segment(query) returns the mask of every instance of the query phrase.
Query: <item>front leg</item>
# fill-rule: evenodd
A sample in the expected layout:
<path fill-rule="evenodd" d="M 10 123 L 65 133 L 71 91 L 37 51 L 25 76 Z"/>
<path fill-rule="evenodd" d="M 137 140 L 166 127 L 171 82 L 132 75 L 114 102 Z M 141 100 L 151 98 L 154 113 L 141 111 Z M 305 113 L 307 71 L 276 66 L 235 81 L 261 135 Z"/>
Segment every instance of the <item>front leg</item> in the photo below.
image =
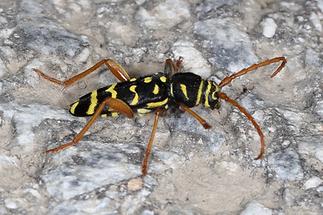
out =
<path fill-rule="evenodd" d="M 184 67 L 182 65 L 183 61 L 183 57 L 179 57 L 177 61 L 170 59 L 171 58 L 166 59 L 165 63 L 164 72 L 167 76 L 171 76 L 176 73 L 182 71 L 180 70 Z"/>

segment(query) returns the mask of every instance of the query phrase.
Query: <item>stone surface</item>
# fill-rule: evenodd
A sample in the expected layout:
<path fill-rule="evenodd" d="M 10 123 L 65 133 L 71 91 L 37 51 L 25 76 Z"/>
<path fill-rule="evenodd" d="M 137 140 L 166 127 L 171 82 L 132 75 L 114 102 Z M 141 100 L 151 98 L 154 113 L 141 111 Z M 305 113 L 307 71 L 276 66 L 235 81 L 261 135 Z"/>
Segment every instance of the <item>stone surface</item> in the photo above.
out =
<path fill-rule="evenodd" d="M 257 202 L 250 202 L 246 207 L 240 214 L 241 215 L 260 215 L 258 214 L 267 215 L 271 215 L 274 213 L 271 210 L 265 207 L 261 204 Z"/>
<path fill-rule="evenodd" d="M 323 0 L 312 1 L 206 0 L 139 0 L 133 1 L 119 0 L 68 0 L 32 0 L 10 1 L 1 0 L 0 5 L 0 208 L 0 214 L 211 214 L 323 214 L 323 187 L 323 96 L 322 79 L 323 73 L 322 38 Z M 104 58 L 113 58 L 126 68 L 133 77 L 163 71 L 165 59 L 184 57 L 183 71 L 196 73 L 204 78 L 219 82 L 226 76 L 260 61 L 279 56 L 285 56 L 288 60 L 286 67 L 273 79 L 269 78 L 276 65 L 271 65 L 234 80 L 230 85 L 224 87 L 223 91 L 243 105 L 260 125 L 265 135 L 266 151 L 264 160 L 254 160 L 259 150 L 259 136 L 249 121 L 235 108 L 224 102 L 219 111 L 206 110 L 201 106 L 193 109 L 213 126 L 207 131 L 186 113 L 172 112 L 161 118 L 156 135 L 148 176 L 141 178 L 141 163 L 153 122 L 153 114 L 132 119 L 123 118 L 99 119 L 90 129 L 79 144 L 56 154 L 45 154 L 46 150 L 70 141 L 84 126 L 88 119 L 72 117 L 68 112 L 68 105 L 82 95 L 94 89 L 116 82 L 116 78 L 104 68 L 67 89 L 49 83 L 38 77 L 32 69 L 37 67 L 50 75 L 62 80 L 79 73 Z"/>

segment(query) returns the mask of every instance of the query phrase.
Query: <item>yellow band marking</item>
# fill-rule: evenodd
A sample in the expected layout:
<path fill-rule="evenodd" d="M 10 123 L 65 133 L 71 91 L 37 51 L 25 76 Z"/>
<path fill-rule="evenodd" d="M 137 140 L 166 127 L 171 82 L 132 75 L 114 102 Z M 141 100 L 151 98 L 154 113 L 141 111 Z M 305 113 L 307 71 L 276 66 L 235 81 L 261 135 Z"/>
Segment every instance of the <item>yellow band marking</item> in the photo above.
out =
<path fill-rule="evenodd" d="M 116 98 L 117 97 L 117 93 L 114 89 L 116 85 L 117 84 L 115 84 L 111 85 L 107 90 L 104 91 L 109 92 L 111 93 L 111 98 Z"/>
<path fill-rule="evenodd" d="M 148 77 L 144 78 L 144 83 L 150 83 L 152 81 L 152 77 Z"/>
<path fill-rule="evenodd" d="M 208 108 L 210 107 L 208 99 L 209 94 L 211 89 L 211 85 L 212 85 L 210 81 L 208 81 L 207 90 L 206 88 L 205 97 L 205 101 L 204 106 Z"/>
<path fill-rule="evenodd" d="M 135 89 L 136 89 L 136 87 L 138 86 L 134 85 L 130 87 L 129 90 L 134 93 L 134 97 L 131 103 L 130 104 L 130 105 L 134 105 L 138 104 L 139 100 L 139 96 Z"/>
<path fill-rule="evenodd" d="M 72 105 L 70 108 L 70 112 L 73 114 L 75 114 L 75 110 L 79 103 L 79 101 L 78 101 L 73 104 Z"/>
<path fill-rule="evenodd" d="M 186 85 L 182 84 L 180 84 L 180 88 L 186 99 L 187 100 L 189 100 L 189 97 L 188 97 Z"/>
<path fill-rule="evenodd" d="M 165 76 L 162 76 L 161 75 L 160 80 L 165 83 L 167 80 Z"/>
<path fill-rule="evenodd" d="M 159 92 L 159 86 L 156 84 L 154 85 L 153 94 L 157 95 Z"/>
<path fill-rule="evenodd" d="M 131 77 L 130 82 L 133 82 L 137 80 L 136 78 L 132 78 Z"/>
<path fill-rule="evenodd" d="M 173 86 L 172 82 L 171 84 L 170 89 L 171 96 L 174 97 Z"/>
<path fill-rule="evenodd" d="M 221 91 L 221 89 L 217 84 L 213 83 L 213 87 L 214 85 L 216 89 L 215 90 L 212 94 L 212 98 L 213 100 L 217 100 L 218 98 L 217 93 Z"/>
<path fill-rule="evenodd" d="M 113 117 L 118 117 L 119 115 L 119 113 L 117 112 L 112 112 L 111 115 Z"/>
<path fill-rule="evenodd" d="M 160 107 L 166 104 L 167 104 L 168 100 L 168 98 L 165 99 L 161 101 L 157 102 L 155 102 L 147 103 L 146 107 L 149 108 L 153 108 Z"/>
<path fill-rule="evenodd" d="M 198 105 L 200 103 L 202 95 L 202 93 L 204 82 L 202 79 L 199 87 L 197 96 L 196 105 Z"/>
<path fill-rule="evenodd" d="M 97 96 L 97 92 L 96 90 L 91 93 L 91 98 L 90 105 L 86 113 L 86 114 L 91 115 L 94 113 L 95 109 L 95 106 L 96 108 L 98 101 Z"/>
<path fill-rule="evenodd" d="M 144 114 L 152 112 L 151 111 L 151 110 L 143 108 L 139 108 L 141 109 L 137 109 L 137 112 L 140 114 Z"/>

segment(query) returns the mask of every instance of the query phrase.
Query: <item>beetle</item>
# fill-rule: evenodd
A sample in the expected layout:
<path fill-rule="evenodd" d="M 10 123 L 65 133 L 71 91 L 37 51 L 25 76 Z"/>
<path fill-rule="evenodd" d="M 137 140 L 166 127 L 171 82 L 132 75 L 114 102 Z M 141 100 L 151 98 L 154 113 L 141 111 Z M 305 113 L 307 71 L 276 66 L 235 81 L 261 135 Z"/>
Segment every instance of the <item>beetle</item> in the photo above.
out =
<path fill-rule="evenodd" d="M 130 118 L 134 117 L 134 113 L 144 114 L 154 112 L 155 114 L 152 131 L 147 145 L 142 163 L 141 170 L 143 176 L 147 175 L 149 159 L 151 152 L 153 141 L 156 133 L 158 121 L 161 114 L 171 108 L 179 108 L 193 117 L 206 129 L 212 128 L 209 123 L 191 109 L 191 108 L 202 104 L 205 108 L 216 109 L 220 108 L 220 101 L 223 100 L 238 108 L 254 126 L 260 138 L 260 151 L 258 155 L 255 159 L 259 159 L 263 158 L 265 148 L 264 135 L 259 125 L 247 110 L 235 101 L 222 92 L 222 88 L 230 83 L 235 79 L 261 67 L 280 62 L 279 67 L 272 73 L 271 77 L 273 77 L 281 71 L 287 62 L 286 57 L 277 57 L 263 61 L 241 70 L 226 77 L 218 84 L 210 80 L 206 80 L 195 74 L 187 72 L 186 73 L 180 72 L 182 68 L 183 58 L 179 56 L 178 60 L 168 59 L 165 62 L 164 71 L 155 74 L 137 78 L 131 78 L 123 67 L 112 59 L 104 59 L 98 62 L 93 66 L 83 72 L 64 81 L 61 81 L 47 75 L 39 69 L 33 69 L 39 76 L 51 82 L 63 86 L 65 89 L 96 70 L 103 65 L 107 66 L 109 70 L 120 82 L 109 85 L 93 91 L 81 97 L 76 101 L 70 105 L 69 112 L 73 115 L 79 117 L 90 117 L 90 119 L 79 133 L 69 142 L 46 151 L 48 153 L 56 153 L 68 147 L 78 144 L 86 132 L 96 120 L 100 116 L 115 116 L 122 114 Z"/>

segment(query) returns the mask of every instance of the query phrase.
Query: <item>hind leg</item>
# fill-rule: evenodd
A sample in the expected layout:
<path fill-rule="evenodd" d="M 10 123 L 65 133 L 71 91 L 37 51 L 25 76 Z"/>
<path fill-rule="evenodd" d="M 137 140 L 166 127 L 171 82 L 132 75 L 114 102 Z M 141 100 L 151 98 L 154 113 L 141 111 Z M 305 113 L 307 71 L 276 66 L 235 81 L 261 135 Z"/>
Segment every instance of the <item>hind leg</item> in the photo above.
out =
<path fill-rule="evenodd" d="M 124 102 L 121 100 L 112 98 L 108 98 L 102 102 L 97 109 L 91 118 L 83 128 L 73 139 L 73 140 L 67 143 L 52 149 L 47 150 L 46 153 L 55 153 L 65 149 L 74 145 L 78 144 L 81 139 L 82 139 L 84 135 L 93 124 L 100 115 L 102 112 L 105 106 L 109 106 L 111 108 L 115 111 L 121 113 L 126 116 L 130 118 L 134 117 L 133 116 L 133 112 L 131 108 Z"/>
<path fill-rule="evenodd" d="M 44 73 L 40 70 L 35 68 L 33 69 L 38 75 L 47 80 L 51 82 L 56 84 L 61 85 L 65 88 L 66 88 L 72 85 L 86 76 L 92 73 L 97 70 L 97 69 L 103 65 L 106 65 L 109 69 L 109 70 L 117 79 L 121 81 L 125 81 L 130 80 L 130 77 L 125 69 L 120 65 L 116 62 L 110 59 L 103 59 L 95 64 L 95 65 L 84 71 L 66 80 L 62 81 L 49 76 Z"/>

